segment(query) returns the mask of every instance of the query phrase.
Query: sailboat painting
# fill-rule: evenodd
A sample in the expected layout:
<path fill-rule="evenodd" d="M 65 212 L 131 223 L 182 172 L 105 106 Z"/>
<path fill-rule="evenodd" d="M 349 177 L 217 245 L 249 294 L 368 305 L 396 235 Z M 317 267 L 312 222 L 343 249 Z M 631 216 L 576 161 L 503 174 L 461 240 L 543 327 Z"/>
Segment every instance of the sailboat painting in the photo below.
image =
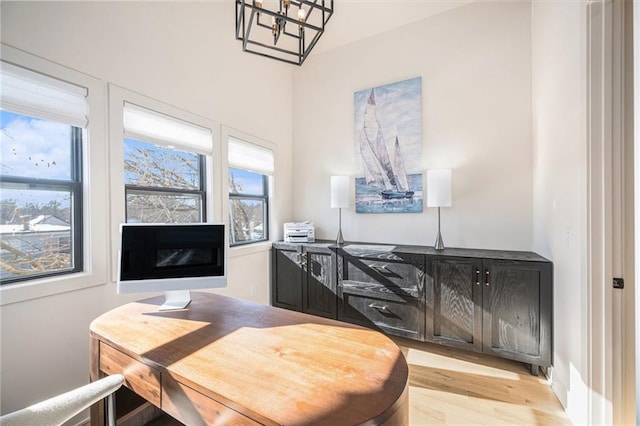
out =
<path fill-rule="evenodd" d="M 355 127 L 356 191 L 356 213 L 422 213 L 422 175 L 421 170 L 422 148 L 422 121 L 421 76 L 411 79 L 354 92 Z"/>

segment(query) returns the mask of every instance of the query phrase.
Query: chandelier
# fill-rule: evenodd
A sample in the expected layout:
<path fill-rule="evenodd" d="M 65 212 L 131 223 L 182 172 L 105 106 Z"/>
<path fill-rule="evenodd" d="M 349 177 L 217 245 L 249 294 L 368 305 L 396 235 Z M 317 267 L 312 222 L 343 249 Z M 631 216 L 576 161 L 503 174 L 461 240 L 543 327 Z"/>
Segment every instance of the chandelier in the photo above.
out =
<path fill-rule="evenodd" d="M 271 58 L 300 66 L 304 62 L 324 31 L 326 24 L 333 13 L 333 0 L 236 0 L 236 39 L 241 40 L 243 51 Z"/>

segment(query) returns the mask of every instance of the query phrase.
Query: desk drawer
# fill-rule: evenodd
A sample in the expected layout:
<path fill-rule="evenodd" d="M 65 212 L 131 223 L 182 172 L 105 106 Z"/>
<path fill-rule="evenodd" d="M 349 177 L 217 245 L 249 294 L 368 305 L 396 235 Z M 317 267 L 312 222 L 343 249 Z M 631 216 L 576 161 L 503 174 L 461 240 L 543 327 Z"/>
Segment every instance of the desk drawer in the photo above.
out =
<path fill-rule="evenodd" d="M 159 408 L 161 407 L 160 372 L 136 360 L 104 343 L 100 341 L 100 370 L 107 374 L 122 374 L 125 378 L 125 385 L 136 393 Z"/>
<path fill-rule="evenodd" d="M 176 419 L 185 424 L 191 426 L 208 425 L 258 425 L 260 424 L 232 409 L 177 381 L 167 374 L 164 376 L 163 385 L 163 405 L 162 409 Z"/>
<path fill-rule="evenodd" d="M 397 296 L 390 298 L 380 298 L 372 295 L 356 294 L 343 292 L 342 310 L 338 319 L 366 326 L 379 329 L 388 334 L 419 340 L 423 339 L 424 329 L 424 316 L 420 307 L 420 299 L 410 298 L 401 301 Z"/>

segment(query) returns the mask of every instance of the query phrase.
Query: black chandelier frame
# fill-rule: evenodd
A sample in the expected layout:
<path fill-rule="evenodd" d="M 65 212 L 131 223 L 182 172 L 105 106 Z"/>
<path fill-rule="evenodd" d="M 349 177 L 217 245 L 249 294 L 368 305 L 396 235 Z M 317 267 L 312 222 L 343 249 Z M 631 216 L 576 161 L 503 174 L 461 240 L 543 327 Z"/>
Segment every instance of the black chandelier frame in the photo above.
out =
<path fill-rule="evenodd" d="M 333 13 L 333 0 L 279 0 L 279 10 L 273 11 L 260 6 L 261 1 L 251 0 L 236 0 L 236 39 L 242 41 L 242 49 L 246 52 L 301 66 L 324 32 L 326 25 Z M 252 38 L 252 30 L 255 26 L 270 30 L 273 36 L 273 45 Z M 297 50 L 292 50 L 277 46 L 281 36 L 292 38 L 296 40 Z M 301 8 L 304 6 L 308 7 L 303 21 L 294 16 L 288 16 L 289 10 L 294 7 Z M 321 14 L 320 25 L 315 25 L 309 22 L 312 19 L 318 20 Z M 264 17 L 268 17 L 268 23 L 264 23 Z M 309 33 L 314 33 L 309 39 Z M 295 32 L 290 31 L 293 26 Z"/>

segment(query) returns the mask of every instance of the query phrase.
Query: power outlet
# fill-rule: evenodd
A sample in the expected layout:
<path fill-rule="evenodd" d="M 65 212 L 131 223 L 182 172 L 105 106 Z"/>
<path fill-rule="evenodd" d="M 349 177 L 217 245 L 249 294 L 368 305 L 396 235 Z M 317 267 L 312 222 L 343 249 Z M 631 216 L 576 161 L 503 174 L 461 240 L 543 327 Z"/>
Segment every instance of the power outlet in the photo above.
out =
<path fill-rule="evenodd" d="M 257 290 L 256 292 L 256 288 L 255 286 L 251 286 L 250 291 L 251 296 L 256 296 Z"/>

